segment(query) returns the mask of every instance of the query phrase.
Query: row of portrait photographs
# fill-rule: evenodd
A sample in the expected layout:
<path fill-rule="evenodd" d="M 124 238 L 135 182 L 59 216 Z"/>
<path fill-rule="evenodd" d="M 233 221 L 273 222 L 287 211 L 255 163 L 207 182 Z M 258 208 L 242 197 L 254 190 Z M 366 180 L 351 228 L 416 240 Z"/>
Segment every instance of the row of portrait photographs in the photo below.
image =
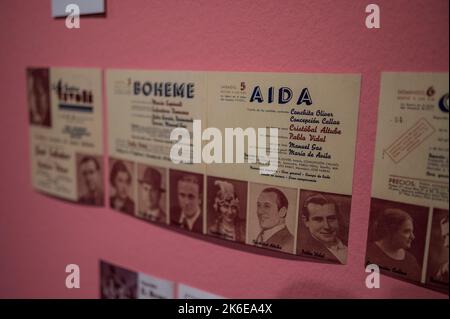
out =
<path fill-rule="evenodd" d="M 181 283 L 177 284 L 169 280 L 130 270 L 101 260 L 100 263 L 100 299 L 172 299 L 176 298 L 181 299 L 224 299 L 221 296 L 186 285 Z"/>
<path fill-rule="evenodd" d="M 370 220 L 366 254 L 366 264 L 374 264 L 378 265 L 382 273 L 416 283 L 424 284 L 429 287 L 440 290 L 448 290 L 449 236 L 449 215 L 448 210 L 419 206 L 372 198 Z"/>
<path fill-rule="evenodd" d="M 219 177 L 207 176 L 201 174 L 146 165 L 110 157 L 110 171 L 109 175 L 110 189 L 110 207 L 117 211 L 150 221 L 175 226 L 189 231 L 291 254 L 295 254 L 343 264 L 346 264 L 349 218 L 351 203 L 351 196 L 267 185 Z"/>

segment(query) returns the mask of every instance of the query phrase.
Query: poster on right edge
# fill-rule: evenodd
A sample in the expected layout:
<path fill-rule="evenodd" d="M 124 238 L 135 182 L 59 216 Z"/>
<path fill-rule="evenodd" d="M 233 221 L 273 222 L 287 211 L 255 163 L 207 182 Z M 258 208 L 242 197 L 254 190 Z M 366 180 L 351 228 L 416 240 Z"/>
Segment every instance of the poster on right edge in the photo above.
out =
<path fill-rule="evenodd" d="M 377 264 L 382 273 L 431 288 L 448 292 L 449 234 L 449 174 L 449 73 L 382 73 L 373 177 L 369 227 L 366 255 L 366 264 Z"/>

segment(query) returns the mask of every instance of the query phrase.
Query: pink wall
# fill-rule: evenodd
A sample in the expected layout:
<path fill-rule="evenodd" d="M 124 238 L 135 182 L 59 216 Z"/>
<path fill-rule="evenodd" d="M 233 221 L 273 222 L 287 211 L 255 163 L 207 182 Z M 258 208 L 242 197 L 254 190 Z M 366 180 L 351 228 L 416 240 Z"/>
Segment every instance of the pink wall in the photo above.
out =
<path fill-rule="evenodd" d="M 364 258 L 379 90 L 380 71 L 448 71 L 449 60 L 448 0 L 374 0 L 381 8 L 381 30 L 369 30 L 364 27 L 365 6 L 373 1 L 344 0 L 340 1 L 295 0 L 291 1 L 180 1 L 108 0 L 106 18 L 82 18 L 80 30 L 67 30 L 62 19 L 50 19 L 50 0 L 0 0 L 0 89 L 2 116 L 0 120 L 1 165 L 0 204 L 0 297 L 35 297 L 94 298 L 98 296 L 98 262 L 99 258 L 142 272 L 181 282 L 231 298 L 265 298 L 344 297 L 385 298 L 409 297 L 441 298 L 445 295 L 382 276 L 380 290 L 365 288 Z M 44 196 L 31 189 L 30 178 L 25 80 L 25 67 L 30 65 L 106 67 L 175 70 L 200 70 L 310 72 L 362 72 L 362 85 L 350 234 L 348 266 L 330 265 L 273 257 L 233 248 L 194 238 L 140 221 L 106 209 L 86 208 Z M 81 269 L 81 289 L 65 289 L 65 264 L 78 263 Z"/>

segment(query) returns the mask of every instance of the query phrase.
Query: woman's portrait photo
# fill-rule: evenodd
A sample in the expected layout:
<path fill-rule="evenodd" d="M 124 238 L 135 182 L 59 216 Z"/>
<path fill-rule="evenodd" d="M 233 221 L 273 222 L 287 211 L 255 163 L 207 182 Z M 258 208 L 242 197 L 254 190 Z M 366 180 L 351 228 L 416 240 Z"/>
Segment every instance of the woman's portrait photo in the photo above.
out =
<path fill-rule="evenodd" d="M 215 236 L 224 239 L 239 242 L 245 242 L 246 230 L 246 216 L 247 194 L 247 182 L 209 176 L 207 182 L 208 192 L 207 203 L 208 207 L 207 215 L 208 235 Z"/>
<path fill-rule="evenodd" d="M 375 264 L 379 266 L 381 271 L 392 276 L 398 276 L 408 280 L 417 282 L 421 280 L 422 268 L 429 209 L 424 207 L 377 199 L 372 199 L 368 242 L 366 256 L 366 264 Z"/>

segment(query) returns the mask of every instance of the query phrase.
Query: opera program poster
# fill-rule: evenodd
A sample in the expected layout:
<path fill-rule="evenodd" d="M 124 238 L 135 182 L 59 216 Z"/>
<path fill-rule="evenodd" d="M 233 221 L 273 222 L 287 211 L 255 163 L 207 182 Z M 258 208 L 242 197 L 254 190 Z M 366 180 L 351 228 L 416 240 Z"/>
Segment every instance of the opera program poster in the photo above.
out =
<path fill-rule="evenodd" d="M 352 74 L 312 74 L 136 71 L 128 70 L 108 70 L 106 74 L 109 122 L 110 182 L 112 191 L 110 201 L 112 208 L 146 220 L 180 227 L 186 230 L 289 254 L 295 254 L 346 264 L 348 232 L 359 100 L 360 76 Z M 174 128 L 186 128 L 193 139 L 184 144 L 191 146 L 188 155 L 192 162 L 175 164 L 170 156 L 174 141 L 169 139 Z M 249 137 L 227 139 L 227 131 L 234 130 L 253 130 L 256 143 L 266 146 L 266 157 L 250 147 Z M 244 149 L 243 164 L 237 160 L 239 140 Z M 219 134 L 223 140 L 205 138 L 209 129 Z M 271 166 L 274 155 L 278 158 L 275 171 L 264 171 L 264 167 Z M 270 137 L 270 128 L 278 128 L 278 138 L 273 141 Z M 225 147 L 233 145 L 236 154 L 229 156 Z M 204 159 L 206 153 L 212 154 L 213 161 Z M 248 161 L 252 155 L 255 162 Z"/>
<path fill-rule="evenodd" d="M 105 261 L 100 261 L 100 299 L 173 299 L 175 296 L 175 283 L 171 281 L 146 274 L 137 272 L 123 268 Z"/>
<path fill-rule="evenodd" d="M 217 295 L 213 293 L 196 288 L 187 285 L 182 283 L 178 283 L 177 295 L 177 299 L 225 299 L 224 297 Z M 186 309 L 186 313 L 188 313 L 188 309 Z"/>
<path fill-rule="evenodd" d="M 267 145 L 265 164 L 258 151 L 252 150 L 249 144 L 250 133 L 243 142 L 245 146 L 245 163 L 235 164 L 211 164 L 207 166 L 208 186 L 214 184 L 219 191 L 232 193 L 237 208 L 246 207 L 247 212 L 244 220 L 238 215 L 237 220 L 246 224 L 246 243 L 267 249 L 346 264 L 349 218 L 351 203 L 353 170 L 360 90 L 360 76 L 355 74 L 321 74 L 210 72 L 208 76 L 208 125 L 219 129 L 223 132 L 229 128 L 258 129 L 255 135 L 258 146 Z M 266 174 L 259 169 L 270 166 L 274 157 L 278 159 L 276 171 Z M 271 140 L 271 128 L 278 129 L 278 139 Z M 242 191 L 241 183 L 247 184 L 247 192 Z M 209 226 L 212 215 L 208 210 L 207 221 Z"/>
<path fill-rule="evenodd" d="M 449 180 L 448 176 L 449 162 L 449 90 L 448 73 L 390 73 L 382 73 L 377 130 L 375 158 L 373 172 L 372 195 L 369 230 L 365 264 L 377 264 L 382 272 L 391 276 L 448 292 L 448 241 L 449 231 L 448 212 Z"/>
<path fill-rule="evenodd" d="M 28 99 L 30 144 L 32 184 L 35 189 L 47 194 L 83 204 L 98 206 L 104 206 L 103 169 L 102 100 L 101 69 L 63 68 L 28 68 L 26 74 Z"/>
<path fill-rule="evenodd" d="M 109 178 L 111 191 L 109 200 L 111 208 L 148 221 L 163 224 L 168 224 L 183 228 L 188 231 L 203 233 L 204 225 L 205 164 L 176 164 L 171 161 L 170 153 L 173 142 L 169 139 L 173 129 L 179 127 L 186 128 L 192 135 L 193 121 L 197 119 L 206 122 L 206 93 L 205 72 L 167 72 L 136 70 L 107 70 L 106 75 L 109 122 L 109 150 L 110 161 Z"/>

